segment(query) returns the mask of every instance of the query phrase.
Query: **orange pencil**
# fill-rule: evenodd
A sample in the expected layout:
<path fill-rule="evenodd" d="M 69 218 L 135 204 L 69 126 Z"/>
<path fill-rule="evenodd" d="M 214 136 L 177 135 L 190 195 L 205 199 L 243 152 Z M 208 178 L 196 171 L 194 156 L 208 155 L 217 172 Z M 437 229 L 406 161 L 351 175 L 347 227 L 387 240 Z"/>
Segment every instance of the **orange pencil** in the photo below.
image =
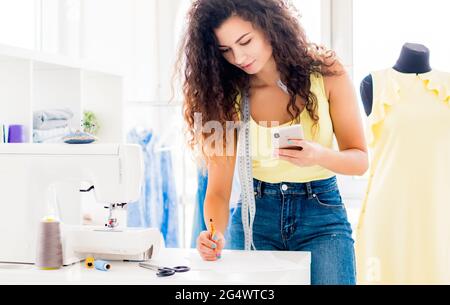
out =
<path fill-rule="evenodd" d="M 215 236 L 216 232 L 212 219 L 210 219 L 210 227 L 211 235 L 211 239 L 213 239 L 213 241 L 216 241 Z M 220 259 L 221 255 L 217 255 L 217 250 L 215 246 L 213 249 L 215 252 L 217 256 L 218 259 L 219 257 Z"/>
<path fill-rule="evenodd" d="M 211 238 L 213 239 L 216 232 L 215 229 L 212 219 L 210 219 L 210 224 Z"/>

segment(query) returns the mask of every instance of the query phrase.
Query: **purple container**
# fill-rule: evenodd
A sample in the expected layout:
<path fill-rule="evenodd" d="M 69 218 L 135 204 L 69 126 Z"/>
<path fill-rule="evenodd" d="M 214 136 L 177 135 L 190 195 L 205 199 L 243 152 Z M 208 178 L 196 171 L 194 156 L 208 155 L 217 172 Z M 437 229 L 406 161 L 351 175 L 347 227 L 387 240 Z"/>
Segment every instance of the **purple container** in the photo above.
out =
<path fill-rule="evenodd" d="M 24 125 L 11 125 L 9 126 L 8 137 L 8 143 L 22 143 L 26 142 L 25 140 L 25 136 L 24 132 L 25 128 Z"/>

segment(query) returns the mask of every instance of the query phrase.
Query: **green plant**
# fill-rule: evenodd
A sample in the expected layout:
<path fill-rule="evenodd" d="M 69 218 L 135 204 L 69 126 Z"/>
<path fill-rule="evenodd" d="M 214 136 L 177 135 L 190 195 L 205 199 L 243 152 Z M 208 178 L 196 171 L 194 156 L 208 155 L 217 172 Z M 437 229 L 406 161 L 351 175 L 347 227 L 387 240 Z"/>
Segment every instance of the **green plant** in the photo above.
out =
<path fill-rule="evenodd" d="M 91 134 L 96 135 L 97 134 L 100 127 L 96 116 L 92 111 L 84 111 L 83 114 L 83 118 L 82 123 L 83 131 Z"/>

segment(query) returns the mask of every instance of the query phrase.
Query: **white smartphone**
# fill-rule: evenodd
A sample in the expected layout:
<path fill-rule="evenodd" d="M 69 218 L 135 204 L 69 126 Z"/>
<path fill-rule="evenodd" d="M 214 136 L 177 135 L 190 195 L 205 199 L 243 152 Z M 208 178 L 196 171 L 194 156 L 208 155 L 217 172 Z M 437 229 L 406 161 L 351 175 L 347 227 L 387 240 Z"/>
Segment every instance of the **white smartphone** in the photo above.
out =
<path fill-rule="evenodd" d="M 301 124 L 294 125 L 283 127 L 277 127 L 272 129 L 271 136 L 272 143 L 273 148 L 294 149 L 299 149 L 299 147 L 288 143 L 288 140 L 293 139 L 304 139 L 304 134 L 303 129 Z"/>

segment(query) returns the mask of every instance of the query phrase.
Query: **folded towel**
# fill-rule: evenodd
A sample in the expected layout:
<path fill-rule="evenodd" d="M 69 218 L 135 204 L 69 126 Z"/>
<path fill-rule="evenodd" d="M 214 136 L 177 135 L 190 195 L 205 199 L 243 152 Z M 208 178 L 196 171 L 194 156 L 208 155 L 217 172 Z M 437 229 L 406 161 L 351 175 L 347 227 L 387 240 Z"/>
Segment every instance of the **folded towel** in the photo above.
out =
<path fill-rule="evenodd" d="M 36 111 L 33 114 L 33 129 L 50 129 L 56 127 L 53 125 L 49 128 L 43 124 L 49 121 L 60 121 L 58 127 L 61 127 L 62 122 L 70 120 L 73 116 L 73 112 L 68 108 L 62 109 L 52 109 Z"/>
<path fill-rule="evenodd" d="M 70 131 L 69 127 L 65 127 L 61 128 L 56 128 L 48 130 L 33 130 L 33 142 L 35 143 L 39 143 L 46 142 L 51 139 L 57 138 L 61 139 L 70 132 Z"/>
<path fill-rule="evenodd" d="M 63 137 L 61 136 L 57 136 L 55 137 L 49 138 L 36 143 L 64 143 Z"/>
<path fill-rule="evenodd" d="M 69 121 L 67 120 L 47 120 L 49 121 L 45 121 L 39 124 L 35 124 L 36 127 L 33 128 L 36 130 L 51 130 L 51 129 L 67 127 L 69 125 Z"/>

